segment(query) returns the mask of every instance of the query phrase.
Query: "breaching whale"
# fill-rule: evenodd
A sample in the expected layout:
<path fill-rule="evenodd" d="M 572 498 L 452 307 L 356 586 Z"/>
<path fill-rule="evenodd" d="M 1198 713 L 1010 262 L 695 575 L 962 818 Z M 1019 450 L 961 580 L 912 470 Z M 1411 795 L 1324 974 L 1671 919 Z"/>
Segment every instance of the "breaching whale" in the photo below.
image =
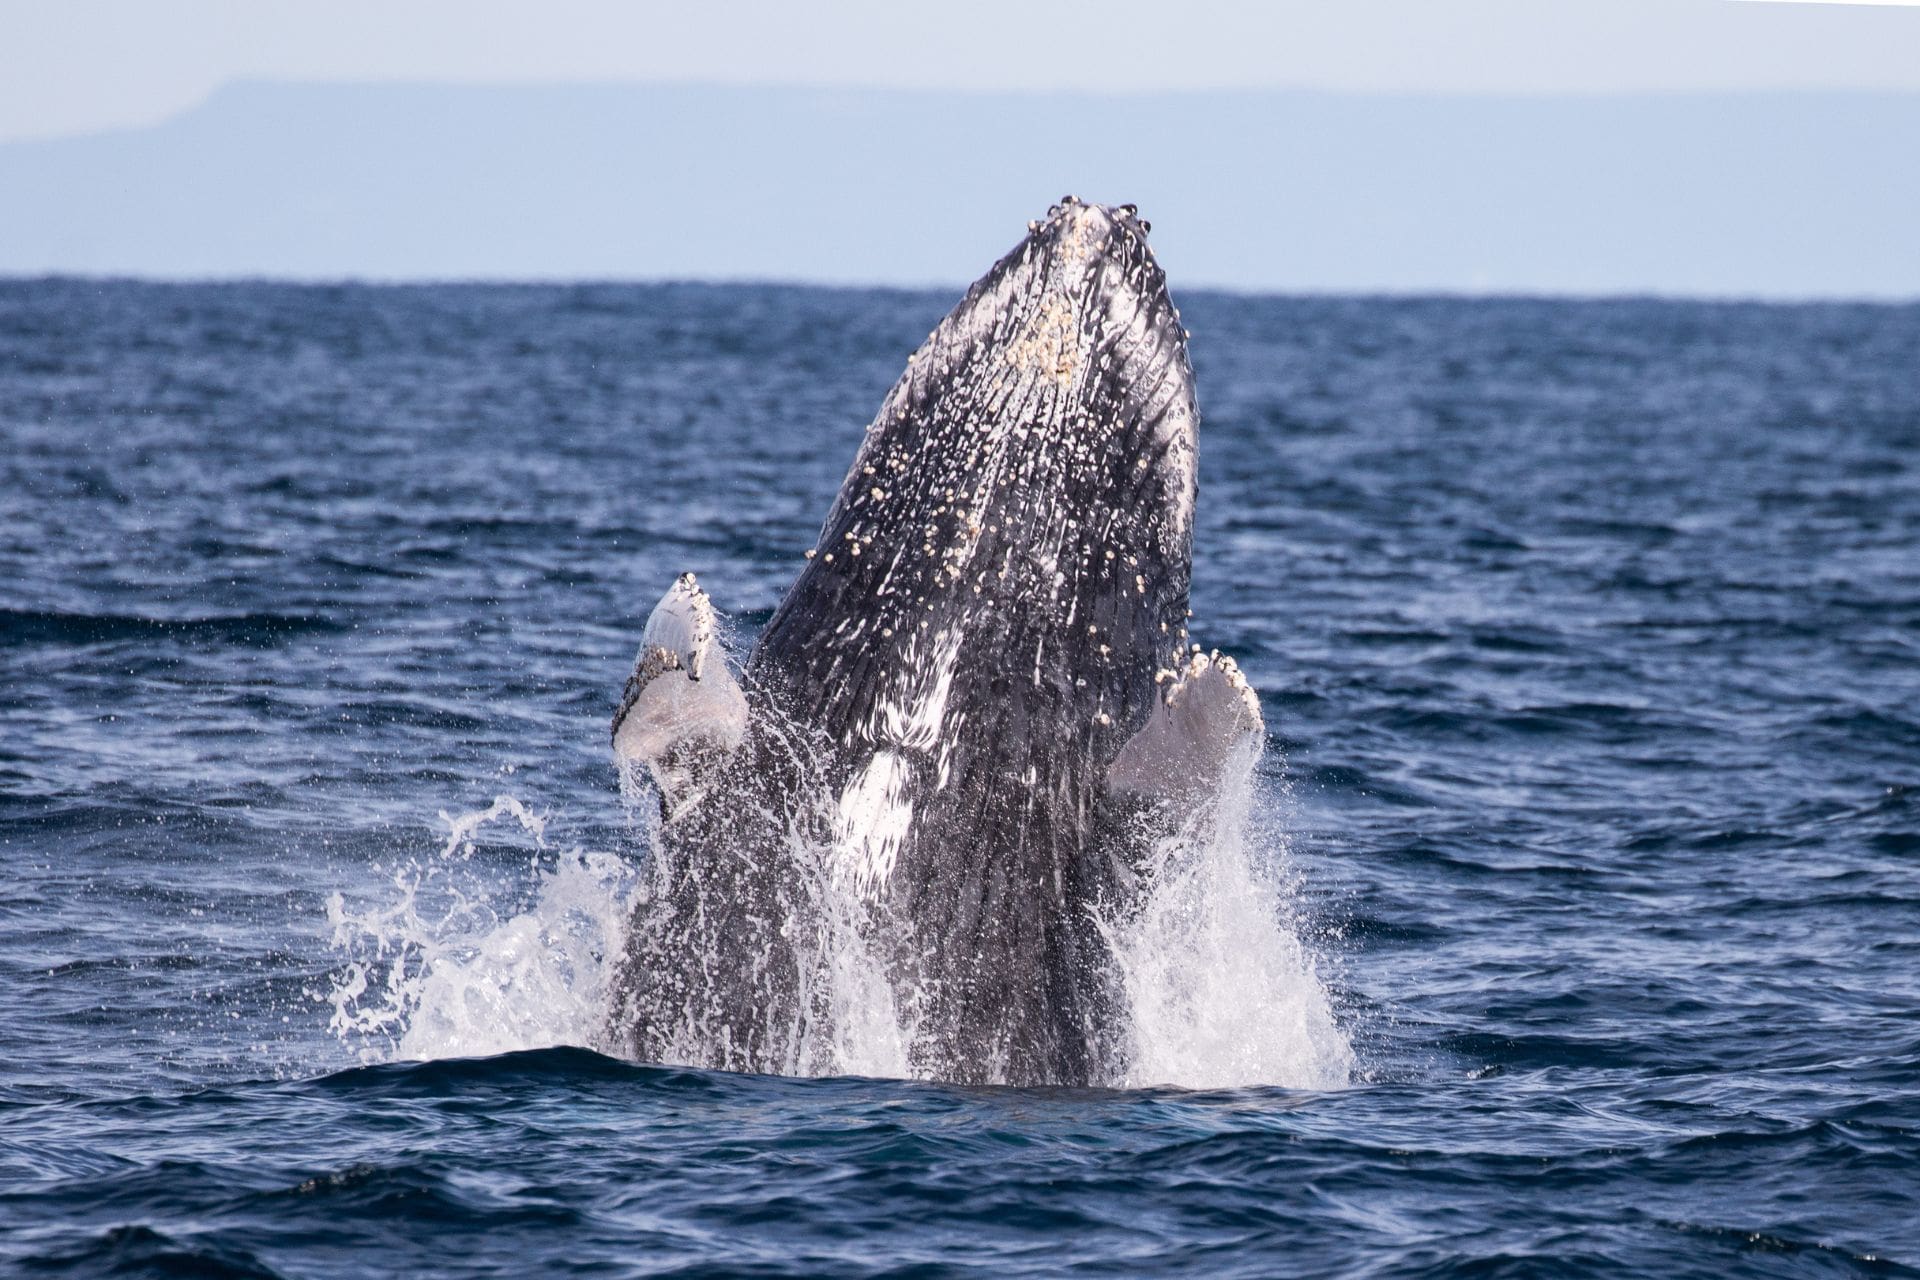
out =
<path fill-rule="evenodd" d="M 1185 333 L 1134 207 L 1093 205 L 1067 197 L 978 281 L 914 354 L 869 427 L 805 565 L 736 675 L 720 642 L 721 622 L 693 574 L 679 578 L 651 614 L 612 729 L 617 759 L 659 789 L 651 885 L 635 909 L 616 983 L 615 1030 L 638 1058 L 742 1070 L 793 1071 L 808 1027 L 824 1017 L 821 880 L 863 905 L 861 930 L 911 1028 L 914 1073 L 964 1082 L 1095 1083 L 1115 1076 L 1120 1001 L 1102 926 L 1139 902 L 1152 848 L 1206 803 L 1228 759 L 1263 732 L 1257 698 L 1230 658 L 1202 651 L 1187 635 L 1198 419 Z"/>

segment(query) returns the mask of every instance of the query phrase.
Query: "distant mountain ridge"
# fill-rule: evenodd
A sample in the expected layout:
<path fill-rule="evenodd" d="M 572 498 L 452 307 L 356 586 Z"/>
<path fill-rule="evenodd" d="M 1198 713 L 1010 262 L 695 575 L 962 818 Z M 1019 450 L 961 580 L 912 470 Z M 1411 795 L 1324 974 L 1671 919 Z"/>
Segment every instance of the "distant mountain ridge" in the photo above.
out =
<path fill-rule="evenodd" d="M 973 277 L 1061 193 L 1139 204 L 1176 284 L 1252 290 L 1653 293 L 1920 298 L 1920 94 L 1798 93 L 1596 97 L 1404 97 L 1306 92 L 1076 95 L 642 86 L 495 87 L 240 84 L 158 127 L 81 138 L 0 144 L 0 273 L 408 279 L 749 278 L 835 283 L 957 284 Z"/>

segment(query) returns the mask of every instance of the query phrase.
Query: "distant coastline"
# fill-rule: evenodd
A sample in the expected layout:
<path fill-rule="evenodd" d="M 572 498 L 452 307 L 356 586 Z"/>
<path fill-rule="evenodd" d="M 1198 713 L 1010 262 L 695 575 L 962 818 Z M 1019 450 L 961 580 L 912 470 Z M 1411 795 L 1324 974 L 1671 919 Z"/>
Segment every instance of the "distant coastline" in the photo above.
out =
<path fill-rule="evenodd" d="M 500 87 L 237 84 L 156 127 L 0 146 L 0 275 L 409 280 L 760 280 L 825 285 L 950 286 L 1017 240 L 1026 220 L 1067 190 L 1141 205 L 1163 259 L 1188 285 L 1251 292 L 1631 295 L 1908 300 L 1920 294 L 1920 170 L 1901 161 L 1920 143 L 1920 94 L 1827 92 L 1533 97 L 1206 91 L 1129 96 L 641 86 Z"/>

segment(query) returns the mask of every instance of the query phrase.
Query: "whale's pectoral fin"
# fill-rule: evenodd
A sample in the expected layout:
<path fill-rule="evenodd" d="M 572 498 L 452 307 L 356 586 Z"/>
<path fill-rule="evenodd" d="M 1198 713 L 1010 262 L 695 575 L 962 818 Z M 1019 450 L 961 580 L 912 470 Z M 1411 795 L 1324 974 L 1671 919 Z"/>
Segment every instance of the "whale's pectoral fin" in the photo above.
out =
<path fill-rule="evenodd" d="M 710 600 L 690 572 L 674 583 L 649 617 L 632 673 L 612 725 L 613 747 L 623 769 L 644 767 L 659 790 L 663 815 L 669 822 L 699 800 L 720 765 L 742 741 L 747 725 L 748 703 L 727 665 L 717 639 L 718 621 Z"/>
<path fill-rule="evenodd" d="M 1107 780 L 1110 791 L 1147 800 L 1190 800 L 1215 790 L 1234 752 L 1265 731 L 1257 696 L 1233 659 L 1216 651 L 1211 654 L 1195 653 L 1182 670 L 1162 670 L 1157 677 L 1163 690 L 1146 724 L 1125 743 L 1108 768 Z"/>

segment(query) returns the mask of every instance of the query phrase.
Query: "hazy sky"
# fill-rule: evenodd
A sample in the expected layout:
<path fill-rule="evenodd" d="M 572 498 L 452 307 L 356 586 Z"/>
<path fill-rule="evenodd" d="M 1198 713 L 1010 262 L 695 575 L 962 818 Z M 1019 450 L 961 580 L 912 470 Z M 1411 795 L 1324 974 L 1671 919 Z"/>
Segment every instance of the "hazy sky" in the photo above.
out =
<path fill-rule="evenodd" d="M 949 88 L 1130 90 L 1295 87 L 1372 91 L 1569 92 L 1806 88 L 1920 90 L 1920 8 L 1731 0 L 991 0 L 958 0 L 942 5 L 883 0 L 620 3 L 580 0 L 0 0 L 0 141 L 74 134 L 156 122 L 196 103 L 221 84 L 238 79 L 502 82 L 648 81 Z"/>

